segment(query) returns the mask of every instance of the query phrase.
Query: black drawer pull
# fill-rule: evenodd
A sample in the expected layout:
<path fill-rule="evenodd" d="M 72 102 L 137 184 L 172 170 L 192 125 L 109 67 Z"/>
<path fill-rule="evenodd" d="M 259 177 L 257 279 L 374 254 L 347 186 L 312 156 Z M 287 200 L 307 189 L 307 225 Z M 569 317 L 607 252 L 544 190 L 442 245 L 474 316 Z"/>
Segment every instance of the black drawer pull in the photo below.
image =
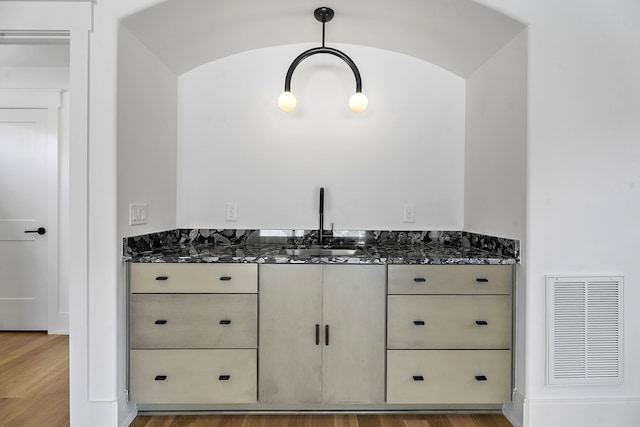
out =
<path fill-rule="evenodd" d="M 157 281 L 164 281 L 168 280 L 168 276 L 158 276 L 154 279 Z"/>
<path fill-rule="evenodd" d="M 487 381 L 487 377 L 483 375 L 478 375 L 480 376 L 475 376 L 475 379 L 478 381 Z"/>
<path fill-rule="evenodd" d="M 483 320 L 479 320 L 475 322 L 476 324 L 480 326 L 484 326 L 488 325 L 488 322 Z"/>
<path fill-rule="evenodd" d="M 158 375 L 156 376 L 155 377 L 155 381 L 164 381 L 168 378 L 167 377 L 166 375 Z"/>
<path fill-rule="evenodd" d="M 230 375 L 220 375 L 219 378 L 220 381 L 226 381 L 230 380 Z"/>
<path fill-rule="evenodd" d="M 223 325 L 227 325 L 231 324 L 231 320 L 220 320 L 219 324 Z"/>
<path fill-rule="evenodd" d="M 424 377 L 422 376 L 413 376 L 413 380 L 416 381 L 424 381 Z"/>
<path fill-rule="evenodd" d="M 218 280 L 223 281 L 229 281 L 231 280 L 231 276 L 223 276 Z"/>
<path fill-rule="evenodd" d="M 414 323 L 413 321 L 414 325 L 419 326 L 424 326 L 425 324 L 425 322 L 423 321 L 414 321 Z"/>
<path fill-rule="evenodd" d="M 482 283 L 486 283 L 489 282 L 489 279 L 485 278 L 476 278 L 476 282 Z"/>
<path fill-rule="evenodd" d="M 156 320 L 155 323 L 157 325 L 164 325 L 168 323 L 168 321 L 166 320 Z"/>
<path fill-rule="evenodd" d="M 418 282 L 426 282 L 426 279 L 423 277 L 417 277 L 413 279 L 415 280 L 413 281 Z"/>

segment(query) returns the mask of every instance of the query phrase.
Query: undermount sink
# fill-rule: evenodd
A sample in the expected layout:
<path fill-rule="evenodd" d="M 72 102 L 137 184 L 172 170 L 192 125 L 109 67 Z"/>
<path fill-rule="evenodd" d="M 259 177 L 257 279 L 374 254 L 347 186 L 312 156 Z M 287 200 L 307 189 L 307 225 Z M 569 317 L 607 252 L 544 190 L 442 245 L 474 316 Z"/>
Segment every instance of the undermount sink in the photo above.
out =
<path fill-rule="evenodd" d="M 347 248 L 341 247 L 309 247 L 305 248 L 286 248 L 285 251 L 286 255 L 307 257 L 320 256 L 350 256 L 357 255 L 362 253 L 362 249 L 358 247 L 351 247 Z"/>

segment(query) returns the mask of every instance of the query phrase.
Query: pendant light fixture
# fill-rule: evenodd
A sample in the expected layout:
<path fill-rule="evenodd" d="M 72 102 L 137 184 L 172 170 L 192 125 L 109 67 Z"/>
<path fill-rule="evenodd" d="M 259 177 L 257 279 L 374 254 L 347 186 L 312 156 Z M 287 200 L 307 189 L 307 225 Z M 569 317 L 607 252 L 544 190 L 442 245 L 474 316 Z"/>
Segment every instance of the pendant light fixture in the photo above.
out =
<path fill-rule="evenodd" d="M 284 92 L 278 97 L 278 105 L 281 110 L 285 112 L 289 112 L 295 109 L 297 102 L 295 97 L 290 90 L 292 75 L 297 66 L 305 59 L 315 54 L 330 54 L 339 57 L 348 64 L 354 75 L 356 82 L 356 93 L 350 97 L 349 106 L 352 111 L 358 113 L 362 112 L 367 108 L 368 100 L 366 96 L 362 92 L 362 83 L 359 71 L 355 63 L 346 54 L 339 50 L 325 46 L 325 23 L 331 21 L 334 16 L 334 12 L 331 8 L 325 7 L 320 7 L 314 11 L 314 15 L 317 20 L 322 23 L 322 46 L 310 49 L 302 53 L 294 59 L 289 68 L 286 75 Z"/>

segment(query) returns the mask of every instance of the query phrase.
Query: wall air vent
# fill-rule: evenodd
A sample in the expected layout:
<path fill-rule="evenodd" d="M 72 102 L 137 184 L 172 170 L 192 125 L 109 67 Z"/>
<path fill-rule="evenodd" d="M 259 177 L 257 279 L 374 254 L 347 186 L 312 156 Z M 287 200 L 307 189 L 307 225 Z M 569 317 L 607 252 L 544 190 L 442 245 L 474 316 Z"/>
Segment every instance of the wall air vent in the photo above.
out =
<path fill-rule="evenodd" d="M 547 373 L 549 385 L 582 385 L 617 384 L 623 382 L 622 372 L 623 276 L 547 276 Z"/>

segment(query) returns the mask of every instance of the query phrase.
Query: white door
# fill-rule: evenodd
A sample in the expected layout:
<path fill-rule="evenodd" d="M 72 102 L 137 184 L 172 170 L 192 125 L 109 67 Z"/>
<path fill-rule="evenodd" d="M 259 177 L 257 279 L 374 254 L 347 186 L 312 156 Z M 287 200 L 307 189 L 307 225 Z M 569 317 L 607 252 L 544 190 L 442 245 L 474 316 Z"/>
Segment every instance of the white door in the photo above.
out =
<path fill-rule="evenodd" d="M 46 232 L 47 218 L 47 109 L 0 109 L 0 330 L 47 330 L 47 236 Z"/>

